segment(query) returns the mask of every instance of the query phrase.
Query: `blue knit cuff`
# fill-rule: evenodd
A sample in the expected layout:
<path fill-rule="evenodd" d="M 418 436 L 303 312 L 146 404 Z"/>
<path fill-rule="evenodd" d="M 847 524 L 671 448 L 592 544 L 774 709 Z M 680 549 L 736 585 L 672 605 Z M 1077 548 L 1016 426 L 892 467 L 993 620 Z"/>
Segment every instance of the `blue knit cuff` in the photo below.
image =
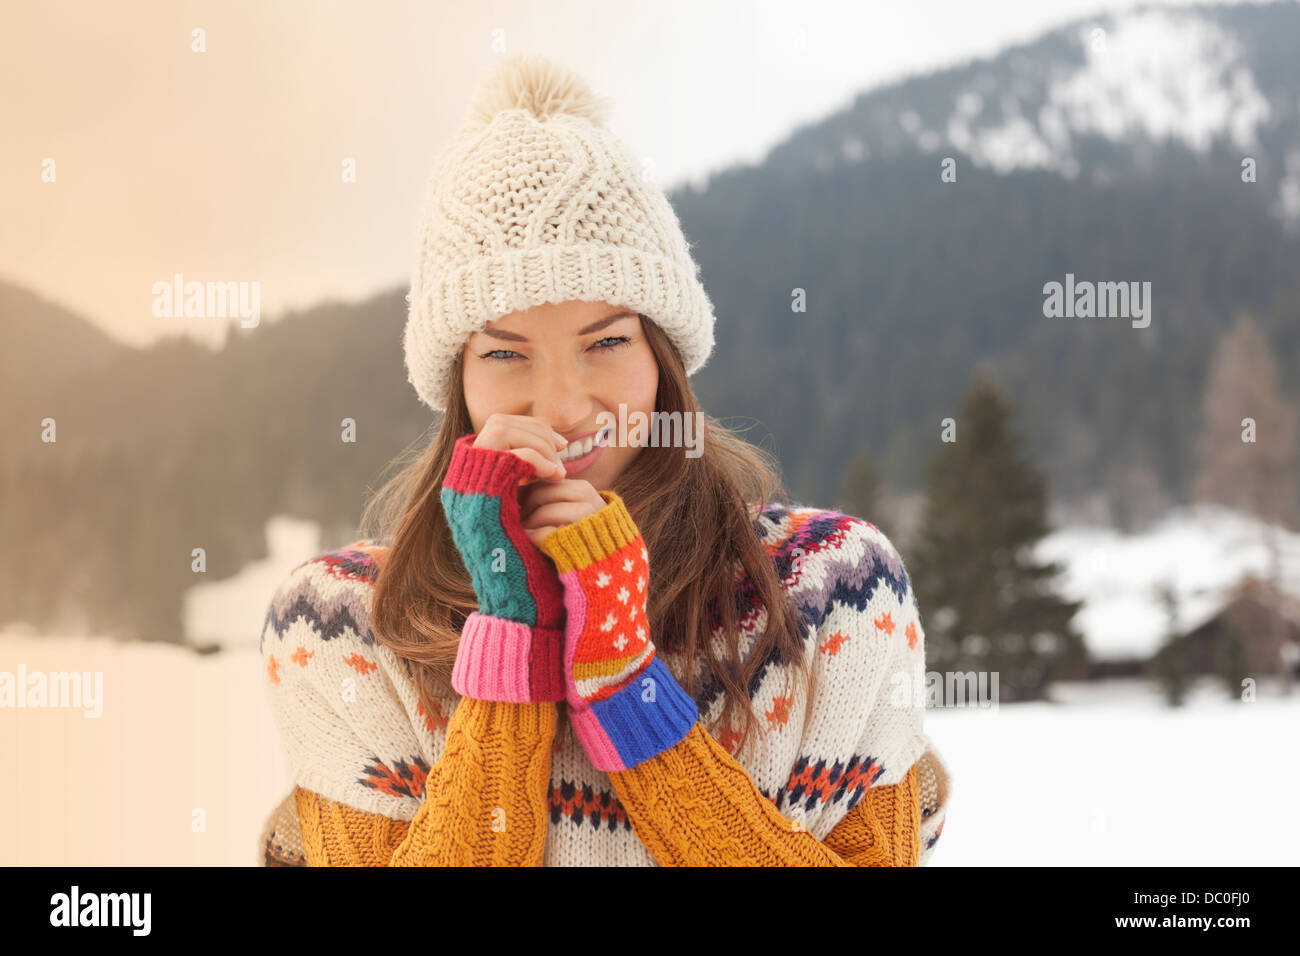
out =
<path fill-rule="evenodd" d="M 596 769 L 608 772 L 628 769 L 652 758 L 680 742 L 698 719 L 698 707 L 657 655 L 634 681 L 607 699 L 598 701 L 583 709 L 569 707 L 570 723 Z M 644 686 L 646 679 L 653 681 L 653 699 L 645 699 L 652 689 Z"/>

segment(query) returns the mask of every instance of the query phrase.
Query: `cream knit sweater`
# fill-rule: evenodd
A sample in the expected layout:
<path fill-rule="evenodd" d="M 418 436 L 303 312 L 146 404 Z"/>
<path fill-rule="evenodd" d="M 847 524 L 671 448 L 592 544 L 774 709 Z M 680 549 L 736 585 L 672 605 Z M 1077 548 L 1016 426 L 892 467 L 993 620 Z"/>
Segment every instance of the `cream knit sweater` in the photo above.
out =
<path fill-rule="evenodd" d="M 922 814 L 920 864 L 930 861 L 945 819 L 951 784 L 946 767 L 923 728 L 924 634 L 903 560 L 885 535 L 864 520 L 828 510 L 770 504 L 755 516 L 755 527 L 807 628 L 805 651 L 817 675 L 811 707 L 790 669 L 769 661 L 750 692 L 768 730 L 733 755 L 774 807 L 822 841 L 870 788 L 897 783 L 916 765 Z M 270 700 L 293 784 L 358 810 L 410 822 L 422 805 L 424 776 L 443 755 L 446 725 L 460 701 L 454 694 L 438 700 L 435 714 L 424 713 L 403 661 L 375 640 L 369 625 L 370 599 L 383 548 L 372 541 L 360 541 L 299 565 L 278 588 L 271 602 L 260 641 Z M 657 865 L 619 805 L 607 774 L 594 769 L 566 720 L 560 719 L 550 765 L 550 811 L 543 865 Z M 258 862 L 263 865 L 305 865 L 302 836 L 292 792 L 272 811 L 259 837 Z M 719 684 L 705 682 L 696 697 L 702 724 L 730 753 L 737 729 L 718 725 L 724 701 Z M 752 605 L 743 618 L 742 654 L 747 652 L 766 621 L 766 610 Z M 682 662 L 666 648 L 657 653 L 683 686 Z"/>

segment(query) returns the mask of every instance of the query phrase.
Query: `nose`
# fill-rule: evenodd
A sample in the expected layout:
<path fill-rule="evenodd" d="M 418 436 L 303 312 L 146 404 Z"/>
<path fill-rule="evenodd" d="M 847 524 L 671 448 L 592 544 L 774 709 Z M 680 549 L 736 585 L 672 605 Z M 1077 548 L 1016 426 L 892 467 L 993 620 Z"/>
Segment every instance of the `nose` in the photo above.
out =
<path fill-rule="evenodd" d="M 566 435 L 571 434 L 590 420 L 591 399 L 585 384 L 576 370 L 562 362 L 553 362 L 548 365 L 545 373 L 537 377 L 537 391 L 533 397 L 531 414 L 547 422 L 554 430 Z"/>

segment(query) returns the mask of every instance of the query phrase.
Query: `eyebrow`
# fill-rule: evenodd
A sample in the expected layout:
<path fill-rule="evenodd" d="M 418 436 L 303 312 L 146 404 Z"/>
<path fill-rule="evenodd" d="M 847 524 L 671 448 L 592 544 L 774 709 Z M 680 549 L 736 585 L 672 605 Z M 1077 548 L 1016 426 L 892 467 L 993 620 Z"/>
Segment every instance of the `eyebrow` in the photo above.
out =
<path fill-rule="evenodd" d="M 627 317 L 634 317 L 639 314 L 633 311 L 624 310 L 597 321 L 579 330 L 578 335 L 585 335 L 602 329 L 620 319 Z M 509 331 L 484 328 L 478 332 L 483 335 L 502 340 L 521 342 L 529 342 L 525 336 Z"/>

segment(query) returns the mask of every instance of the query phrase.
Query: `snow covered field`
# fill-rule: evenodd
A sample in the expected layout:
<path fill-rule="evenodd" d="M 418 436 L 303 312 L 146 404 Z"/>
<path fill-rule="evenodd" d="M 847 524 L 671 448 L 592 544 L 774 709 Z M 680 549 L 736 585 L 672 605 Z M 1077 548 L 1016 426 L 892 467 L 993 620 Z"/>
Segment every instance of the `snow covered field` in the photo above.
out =
<path fill-rule="evenodd" d="M 1062 686 L 1057 704 L 1002 705 L 998 710 L 956 709 L 930 712 L 927 729 L 955 778 L 947 824 L 932 866 L 1129 864 L 1292 865 L 1300 854 L 1300 821 L 1289 811 L 1300 799 L 1300 772 L 1289 755 L 1300 718 L 1300 695 L 1280 700 L 1263 684 L 1254 703 L 1234 704 L 1216 687 L 1201 688 L 1182 711 L 1167 711 L 1145 684 L 1116 682 L 1098 687 Z M 238 649 L 204 657 L 178 647 L 15 635 L 0 633 L 0 671 L 103 671 L 102 715 L 88 719 L 80 709 L 0 709 L 0 765 L 10 769 L 0 803 L 0 865 L 251 865 L 264 815 L 289 788 L 256 651 Z"/>
<path fill-rule="evenodd" d="M 927 714 L 927 731 L 951 768 L 954 784 L 948 816 L 932 865 L 1209 865 L 1292 866 L 1300 855 L 1300 822 L 1291 810 L 1300 800 L 1300 770 L 1291 756 L 1300 722 L 1300 692 L 1281 698 L 1271 684 L 1260 683 L 1254 703 L 1232 702 L 1219 684 L 1201 683 L 1181 710 L 1168 709 L 1147 681 L 1112 681 L 1099 684 L 1062 684 L 1053 689 L 1057 703 L 1002 705 L 998 710 L 952 709 Z"/>

